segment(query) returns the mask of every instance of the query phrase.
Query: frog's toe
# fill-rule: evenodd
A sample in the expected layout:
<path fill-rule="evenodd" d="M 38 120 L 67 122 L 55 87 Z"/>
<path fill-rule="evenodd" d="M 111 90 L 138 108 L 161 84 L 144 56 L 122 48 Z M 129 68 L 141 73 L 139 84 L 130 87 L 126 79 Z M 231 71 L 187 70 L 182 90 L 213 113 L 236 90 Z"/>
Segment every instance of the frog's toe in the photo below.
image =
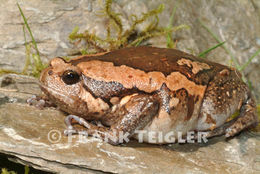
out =
<path fill-rule="evenodd" d="M 225 135 L 227 138 L 232 137 L 239 133 L 243 130 L 251 127 L 255 127 L 257 124 L 258 123 L 256 117 L 255 118 L 252 114 L 251 119 L 250 121 L 249 118 L 246 118 L 247 114 L 246 116 L 243 116 L 237 119 L 230 127 L 226 129 L 225 134 Z"/>
<path fill-rule="evenodd" d="M 235 125 L 233 126 L 232 126 L 226 129 L 225 133 L 225 137 L 227 138 L 232 137 L 241 131 L 239 130 L 241 129 L 237 129 L 239 128 Z"/>
<path fill-rule="evenodd" d="M 41 99 L 35 95 L 31 96 L 33 97 L 28 98 L 26 102 L 30 105 L 32 105 L 38 108 L 39 109 L 43 109 L 45 105 L 45 101 L 42 99 Z"/>
<path fill-rule="evenodd" d="M 72 120 L 74 120 L 79 124 L 84 126 L 85 128 L 90 129 L 91 127 L 91 125 L 84 119 L 78 116 L 74 115 L 69 115 L 65 118 L 65 122 L 68 128 L 69 129 L 73 129 L 72 122 Z"/>
<path fill-rule="evenodd" d="M 46 96 L 39 96 L 33 95 L 32 97 L 28 98 L 26 102 L 30 105 L 34 106 L 39 109 L 44 109 L 46 107 L 56 107 L 56 105 L 49 100 Z"/>

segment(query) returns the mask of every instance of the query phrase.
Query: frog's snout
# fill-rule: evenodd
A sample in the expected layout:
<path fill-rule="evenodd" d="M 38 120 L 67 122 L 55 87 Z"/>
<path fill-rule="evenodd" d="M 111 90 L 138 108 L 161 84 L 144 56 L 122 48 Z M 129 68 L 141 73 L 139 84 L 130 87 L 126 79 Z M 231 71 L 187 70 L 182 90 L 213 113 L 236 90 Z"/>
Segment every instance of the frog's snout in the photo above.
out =
<path fill-rule="evenodd" d="M 40 77 L 40 82 L 43 83 L 47 81 L 48 77 L 49 77 L 55 74 L 53 70 L 55 70 L 55 69 L 59 71 L 63 71 L 62 70 L 65 66 L 67 64 L 65 60 L 62 58 L 59 57 L 52 59 L 49 64 L 49 66 L 42 71 Z"/>
<path fill-rule="evenodd" d="M 40 76 L 40 80 L 39 78 L 40 82 L 40 83 L 44 83 L 46 80 L 47 75 L 52 75 L 53 72 L 52 71 L 50 66 L 46 68 L 41 72 Z"/>

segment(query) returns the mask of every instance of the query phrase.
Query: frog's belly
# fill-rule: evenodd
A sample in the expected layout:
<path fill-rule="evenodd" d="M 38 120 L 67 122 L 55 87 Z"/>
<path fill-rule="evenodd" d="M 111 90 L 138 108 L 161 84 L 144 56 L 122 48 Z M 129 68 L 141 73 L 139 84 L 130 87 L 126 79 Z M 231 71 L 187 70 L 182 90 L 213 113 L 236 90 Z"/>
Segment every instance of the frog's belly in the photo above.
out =
<path fill-rule="evenodd" d="M 185 120 L 186 114 L 185 112 L 176 114 L 177 113 L 172 113 L 174 114 L 170 115 L 166 112 L 162 110 L 161 110 L 158 116 L 157 116 L 153 119 L 151 123 L 141 130 L 137 131 L 134 136 L 134 138 L 138 140 L 140 143 L 143 142 L 155 144 L 159 144 L 170 143 L 178 142 L 179 137 L 185 137 L 189 131 L 190 132 L 196 130 L 198 122 L 198 113 L 194 111 L 194 112 L 192 116 L 189 120 Z"/>

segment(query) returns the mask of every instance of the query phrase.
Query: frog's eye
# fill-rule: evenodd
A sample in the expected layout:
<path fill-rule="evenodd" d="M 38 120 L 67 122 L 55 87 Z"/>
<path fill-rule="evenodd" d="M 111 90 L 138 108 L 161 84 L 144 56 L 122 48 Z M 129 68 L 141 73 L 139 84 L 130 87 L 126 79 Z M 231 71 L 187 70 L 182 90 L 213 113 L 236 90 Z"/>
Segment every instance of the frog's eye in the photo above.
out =
<path fill-rule="evenodd" d="M 80 77 L 78 73 L 72 70 L 68 70 L 64 72 L 62 76 L 62 79 L 66 84 L 71 85 L 77 83 L 80 79 Z"/>

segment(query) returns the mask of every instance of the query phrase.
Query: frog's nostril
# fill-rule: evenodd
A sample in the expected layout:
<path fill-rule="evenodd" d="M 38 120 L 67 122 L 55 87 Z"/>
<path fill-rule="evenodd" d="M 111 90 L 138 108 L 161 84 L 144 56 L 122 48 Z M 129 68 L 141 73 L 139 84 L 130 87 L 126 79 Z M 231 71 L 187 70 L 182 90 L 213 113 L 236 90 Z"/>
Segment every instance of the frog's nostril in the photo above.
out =
<path fill-rule="evenodd" d="M 52 75 L 53 73 L 52 69 L 51 71 L 50 69 L 48 72 L 48 75 Z"/>

